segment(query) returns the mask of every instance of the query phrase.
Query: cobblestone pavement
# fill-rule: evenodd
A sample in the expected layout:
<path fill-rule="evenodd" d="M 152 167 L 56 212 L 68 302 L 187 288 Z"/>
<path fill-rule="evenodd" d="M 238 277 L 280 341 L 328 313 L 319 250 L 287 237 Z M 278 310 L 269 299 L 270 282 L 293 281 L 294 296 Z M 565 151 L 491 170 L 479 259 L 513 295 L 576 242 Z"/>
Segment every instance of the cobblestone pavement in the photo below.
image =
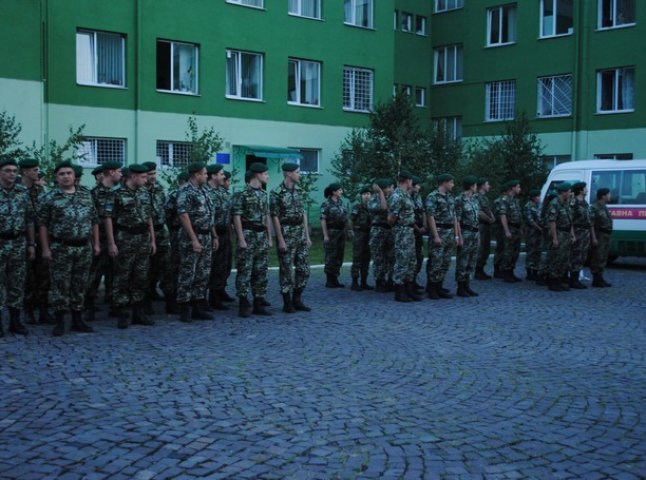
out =
<path fill-rule="evenodd" d="M 390 294 L 324 289 L 321 270 L 316 271 L 304 298 L 316 312 L 290 315 L 280 312 L 275 271 L 271 279 L 273 316 L 239 319 L 233 311 L 218 314 L 217 320 L 182 324 L 174 318 L 158 314 L 156 327 L 132 327 L 123 332 L 104 314 L 94 323 L 97 333 L 50 337 L 50 327 L 35 326 L 26 339 L 8 335 L 0 341 L 0 479 L 184 479 L 199 478 L 266 479 L 415 479 L 598 478 L 629 479 L 646 478 L 646 268 L 614 268 L 606 274 L 614 288 L 554 293 L 526 282 L 509 286 L 500 281 L 472 282 L 480 297 L 397 305 Z"/>

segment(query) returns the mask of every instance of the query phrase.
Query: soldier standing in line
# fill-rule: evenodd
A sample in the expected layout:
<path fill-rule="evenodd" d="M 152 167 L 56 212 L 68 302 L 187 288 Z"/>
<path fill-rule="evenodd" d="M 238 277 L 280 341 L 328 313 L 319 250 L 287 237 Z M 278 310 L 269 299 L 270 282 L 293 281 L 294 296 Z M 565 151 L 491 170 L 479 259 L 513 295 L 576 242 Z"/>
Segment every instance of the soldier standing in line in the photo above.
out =
<path fill-rule="evenodd" d="M 536 189 L 529 191 L 529 198 L 524 208 L 525 226 L 526 263 L 527 280 L 537 280 L 541 255 L 541 247 L 543 239 L 543 229 L 541 225 L 541 214 L 540 191 Z"/>
<path fill-rule="evenodd" d="M 207 312 L 208 302 L 206 298 L 211 267 L 212 252 L 219 248 L 219 240 L 214 226 L 215 214 L 206 186 L 208 176 L 206 166 L 201 163 L 192 163 L 187 168 L 190 178 L 184 187 L 178 190 L 177 199 L 177 213 L 182 227 L 179 232 L 179 245 L 180 263 L 177 284 L 177 302 L 180 308 L 180 321 L 189 323 L 192 319 L 199 320 L 210 320 L 214 318 Z"/>
<path fill-rule="evenodd" d="M 65 161 L 58 164 L 55 169 L 57 187 L 45 194 L 41 202 L 38 216 L 39 234 L 43 258 L 50 263 L 50 303 L 55 312 L 56 325 L 53 331 L 53 336 L 62 336 L 65 332 L 65 312 L 70 309 L 72 320 L 71 330 L 81 332 L 93 332 L 92 328 L 83 321 L 82 314 L 85 303 L 85 294 L 90 272 L 93 255 L 100 254 L 100 244 L 98 222 L 99 221 L 92 196 L 88 190 L 79 188 L 75 184 L 75 170 L 70 162 Z"/>
<path fill-rule="evenodd" d="M 499 220 L 499 224 L 503 246 L 500 258 L 499 268 L 502 273 L 504 282 L 511 283 L 519 282 L 521 280 L 514 275 L 514 269 L 520 253 L 520 246 L 522 238 L 521 228 L 522 216 L 520 205 L 517 197 L 521 191 L 520 182 L 517 180 L 510 180 L 506 185 L 506 190 L 499 200 L 497 213 Z"/>
<path fill-rule="evenodd" d="M 213 252 L 209 282 L 209 306 L 217 310 L 229 310 L 223 302 L 222 292 L 226 283 L 225 273 L 227 265 L 227 252 L 229 256 L 229 266 L 231 249 L 230 234 L 230 201 L 228 192 L 224 188 L 226 177 L 222 165 L 218 164 L 207 165 L 208 178 L 206 188 L 212 203 L 214 211 L 214 222 L 219 241 L 219 248 Z"/>
<path fill-rule="evenodd" d="M 147 181 L 148 167 L 138 164 L 128 166 L 128 177 L 124 184 L 115 188 L 109 201 L 104 205 L 105 224 L 108 252 L 113 261 L 113 307 L 118 319 L 118 328 L 123 329 L 128 328 L 129 324 L 128 306 L 132 308 L 132 324 L 153 325 L 154 321 L 146 316 L 144 309 L 144 301 L 149 284 L 148 275 L 150 256 L 156 253 L 156 244 L 150 206 L 147 202 L 147 196 L 142 194 L 142 189 Z"/>
<path fill-rule="evenodd" d="M 572 245 L 571 258 L 571 263 L 569 275 L 569 284 L 570 288 L 579 289 L 586 289 L 586 286 L 580 282 L 579 275 L 587 260 L 590 248 L 590 244 L 592 232 L 592 225 L 590 217 L 590 207 L 585 198 L 587 194 L 587 184 L 584 182 L 577 182 L 572 185 L 573 196 L 570 201 L 570 205 L 575 239 Z"/>
<path fill-rule="evenodd" d="M 562 280 L 567 273 L 570 262 L 571 245 L 574 240 L 574 232 L 572 224 L 572 217 L 569 202 L 571 187 L 570 183 L 564 182 L 556 186 L 558 196 L 551 201 L 548 207 L 546 219 L 548 223 L 549 232 L 551 237 L 551 243 L 548 253 L 547 263 L 549 279 L 549 289 L 552 291 L 564 291 L 569 290 L 569 285 Z"/>
<path fill-rule="evenodd" d="M 178 191 L 189 181 L 189 176 L 187 172 L 180 172 L 177 178 L 177 186 L 168 195 L 165 205 L 165 210 L 167 226 L 170 234 L 171 251 L 170 272 L 169 274 L 172 281 L 171 285 L 172 290 L 169 296 L 165 299 L 166 303 L 166 313 L 170 313 L 179 311 L 176 300 L 177 286 L 177 281 L 179 269 L 180 256 L 179 251 L 179 231 L 181 227 L 177 212 L 177 197 Z"/>
<path fill-rule="evenodd" d="M 388 222 L 388 199 L 393 191 L 393 182 L 389 179 L 382 178 L 375 180 L 373 187 L 374 195 L 368 206 L 372 219 L 370 234 L 370 249 L 377 292 L 386 292 L 393 289 L 391 279 L 394 260 L 393 243 L 393 236 L 391 230 L 391 226 Z"/>
<path fill-rule="evenodd" d="M 342 201 L 343 189 L 339 183 L 331 183 L 324 191 L 324 195 L 326 199 L 321 206 L 321 214 L 320 218 L 324 242 L 325 260 L 326 288 L 343 288 L 344 284 L 339 283 L 338 279 L 343 262 L 346 236 L 351 236 L 351 230 L 348 235 L 349 223 L 348 212 Z"/>
<path fill-rule="evenodd" d="M 375 288 L 368 284 L 368 276 L 371 256 L 369 243 L 370 235 L 370 227 L 372 218 L 368 208 L 368 204 L 371 199 L 371 187 L 365 184 L 360 191 L 360 201 L 355 204 L 352 210 L 351 215 L 354 236 L 353 241 L 353 260 L 351 269 L 352 283 L 351 289 L 354 291 L 372 290 Z"/>
<path fill-rule="evenodd" d="M 476 263 L 475 278 L 479 280 L 491 280 L 492 277 L 483 270 L 486 265 L 491 251 L 491 226 L 497 221 L 492 210 L 488 196 L 490 185 L 488 179 L 484 177 L 480 177 L 477 182 L 477 192 L 473 195 L 479 204 L 479 241 L 478 254 Z"/>
<path fill-rule="evenodd" d="M 229 295 L 226 290 L 227 282 L 232 270 L 232 241 L 231 237 L 232 229 L 231 206 L 232 202 L 230 190 L 231 184 L 231 172 L 224 170 L 224 180 L 220 190 L 221 194 L 220 196 L 221 204 L 216 210 L 216 229 L 225 233 L 224 248 L 220 247 L 217 252 L 217 273 L 219 289 L 219 293 L 222 301 L 227 302 L 232 302 L 236 299 Z"/>
<path fill-rule="evenodd" d="M 395 262 L 393 272 L 393 280 L 395 291 L 395 300 L 400 302 L 421 301 L 422 299 L 416 292 L 413 285 L 416 272 L 417 262 L 415 254 L 415 240 L 414 236 L 415 216 L 415 205 L 410 193 L 413 188 L 413 177 L 411 173 L 401 171 L 398 178 L 398 187 L 388 198 L 388 222 L 393 228 L 394 240 Z"/>
<path fill-rule="evenodd" d="M 236 288 L 239 299 L 239 316 L 245 318 L 252 313 L 258 315 L 272 315 L 265 307 L 264 297 L 267 289 L 268 257 L 268 248 L 272 248 L 272 241 L 270 227 L 269 207 L 267 195 L 263 188 L 267 183 L 269 178 L 266 165 L 256 162 L 251 165 L 248 174 L 249 181 L 244 189 L 233 196 L 231 212 L 237 238 L 236 265 L 237 269 Z M 248 294 L 251 289 L 253 297 L 253 311 L 248 299 Z"/>
<path fill-rule="evenodd" d="M 480 205 L 478 200 L 474 197 L 476 189 L 477 177 L 470 175 L 463 178 L 463 192 L 455 199 L 455 209 L 458 226 L 459 235 L 456 263 L 456 281 L 458 286 L 457 295 L 463 297 L 478 296 L 477 292 L 473 291 L 470 287 L 470 281 L 475 269 L 478 254 L 479 238 L 479 221 Z"/>
<path fill-rule="evenodd" d="M 608 287 L 612 285 L 604 279 L 603 274 L 607 261 L 611 236 L 613 228 L 613 220 L 607 206 L 611 199 L 610 189 L 606 188 L 599 188 L 596 194 L 596 201 L 590 206 L 590 216 L 592 225 L 591 236 L 592 249 L 591 251 L 590 268 L 593 278 L 592 286 L 601 288 Z"/>
<path fill-rule="evenodd" d="M 427 262 L 427 290 L 429 299 L 449 299 L 453 296 L 443 289 L 443 282 L 450 265 L 452 253 L 459 239 L 459 229 L 455 213 L 454 199 L 451 192 L 454 187 L 454 176 L 445 172 L 437 177 L 438 187 L 426 197 L 425 205 L 430 236 L 429 243 L 429 254 Z"/>
<path fill-rule="evenodd" d="M 23 185 L 16 183 L 18 168 L 17 162 L 13 159 L 5 156 L 0 158 L 0 337 L 5 335 L 2 325 L 2 311 L 6 306 L 9 310 L 10 322 L 9 331 L 16 334 L 27 335 L 28 331 L 21 322 L 20 317 L 21 309 L 23 305 L 24 289 L 28 266 L 28 261 L 34 261 L 36 254 L 34 219 L 35 213 L 33 209 L 28 190 Z"/>
<path fill-rule="evenodd" d="M 283 311 L 287 313 L 295 313 L 295 311 L 312 311 L 302 301 L 302 294 L 307 284 L 310 275 L 309 256 L 309 249 L 312 243 L 309 234 L 308 221 L 305 209 L 305 199 L 303 191 L 299 188 L 300 176 L 300 169 L 297 163 L 283 163 L 282 168 L 284 180 L 270 195 L 270 211 L 276 236 L 277 250 L 279 265 L 279 276 L 280 290 L 283 297 Z M 292 269 L 294 273 L 292 278 Z"/>
<path fill-rule="evenodd" d="M 424 258 L 423 249 L 424 242 L 423 237 L 427 230 L 426 217 L 423 200 L 420 194 L 421 186 L 421 180 L 418 176 L 413 176 L 413 184 L 410 193 L 414 204 L 415 220 L 414 228 L 415 246 L 416 268 L 415 273 L 415 277 L 413 281 L 413 288 L 418 291 L 423 289 L 417 282 L 417 276 L 420 272 L 422 267 Z"/>

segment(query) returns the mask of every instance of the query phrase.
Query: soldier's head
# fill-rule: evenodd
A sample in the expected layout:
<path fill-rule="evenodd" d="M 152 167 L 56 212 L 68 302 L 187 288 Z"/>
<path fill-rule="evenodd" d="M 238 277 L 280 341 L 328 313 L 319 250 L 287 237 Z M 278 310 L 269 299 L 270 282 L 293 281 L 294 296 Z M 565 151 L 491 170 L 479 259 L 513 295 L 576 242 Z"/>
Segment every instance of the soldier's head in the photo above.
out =
<path fill-rule="evenodd" d="M 365 185 L 360 189 L 361 202 L 365 204 L 366 203 L 370 200 L 371 196 L 371 189 L 370 185 Z"/>
<path fill-rule="evenodd" d="M 76 178 L 74 167 L 70 161 L 64 161 L 57 164 L 54 171 L 56 181 L 59 187 L 63 189 L 67 189 L 74 186 Z"/>
<path fill-rule="evenodd" d="M 225 177 L 222 165 L 218 164 L 213 164 L 208 166 L 207 167 L 208 181 L 216 186 L 220 186 L 224 184 Z"/>
<path fill-rule="evenodd" d="M 597 200 L 603 202 L 607 203 L 610 202 L 611 198 L 611 194 L 609 189 L 604 187 L 599 189 L 598 188 L 596 195 Z"/>
<path fill-rule="evenodd" d="M 266 185 L 269 179 L 268 170 L 267 166 L 264 164 L 259 162 L 255 162 L 250 165 L 249 170 L 253 175 L 249 184 Z"/>
<path fill-rule="evenodd" d="M 18 167 L 17 163 L 14 159 L 7 156 L 3 156 L 5 157 L 0 157 L 0 180 L 5 187 L 13 185 L 16 181 L 17 176 L 18 172 Z"/>
<path fill-rule="evenodd" d="M 156 162 L 150 161 L 141 164 L 147 168 L 147 185 L 151 186 L 155 184 L 156 183 L 157 171 L 157 166 Z"/>
<path fill-rule="evenodd" d="M 572 189 L 572 185 L 570 183 L 566 182 L 562 182 L 555 186 L 557 194 L 562 201 L 565 201 L 570 195 Z"/>
<path fill-rule="evenodd" d="M 106 162 L 102 165 L 103 169 L 102 173 L 103 179 L 107 181 L 110 185 L 114 185 L 118 183 L 121 179 L 123 175 L 122 165 L 118 162 L 111 161 L 113 162 Z"/>
<path fill-rule="evenodd" d="M 454 176 L 449 173 L 443 173 L 437 177 L 438 190 L 448 192 L 452 191 L 454 187 Z"/>
<path fill-rule="evenodd" d="M 222 186 L 227 190 L 229 190 L 231 183 L 231 172 L 227 171 L 223 171 L 224 179 Z"/>
<path fill-rule="evenodd" d="M 533 203 L 538 204 L 540 201 L 540 190 L 536 189 L 532 189 L 529 193 L 529 200 Z"/>
<path fill-rule="evenodd" d="M 401 171 L 398 176 L 398 183 L 400 188 L 405 191 L 409 191 L 412 190 L 413 184 L 413 175 L 409 172 L 405 171 Z"/>
<path fill-rule="evenodd" d="M 379 188 L 383 192 L 386 197 L 390 195 L 393 192 L 394 188 L 392 179 L 388 178 L 379 178 L 375 180 L 374 184 L 377 188 L 374 190 L 378 193 Z"/>
<path fill-rule="evenodd" d="M 491 187 L 490 186 L 489 180 L 485 177 L 479 177 L 477 183 L 477 188 L 480 192 L 484 193 L 488 193 Z"/>
<path fill-rule="evenodd" d="M 147 184 L 148 178 L 148 167 L 143 164 L 134 164 L 129 166 L 129 172 L 128 177 L 126 182 L 129 188 L 140 188 Z"/>
<path fill-rule="evenodd" d="M 187 172 L 181 172 L 177 177 L 177 184 L 180 186 L 182 186 L 188 182 L 189 178 L 189 176 Z"/>
<path fill-rule="evenodd" d="M 335 183 L 332 183 L 326 187 L 325 192 L 326 197 L 329 197 L 335 199 L 339 199 L 343 194 L 343 190 L 341 184 L 339 183 L 333 182 Z"/>
<path fill-rule="evenodd" d="M 84 171 L 83 167 L 79 165 L 73 165 L 72 169 L 73 168 L 75 176 L 75 185 L 80 185 Z"/>
<path fill-rule="evenodd" d="M 521 190 L 520 181 L 515 179 L 514 179 L 507 182 L 507 186 L 506 193 L 510 195 L 511 196 L 516 196 L 520 194 Z"/>
<path fill-rule="evenodd" d="M 30 158 L 21 160 L 19 164 L 22 178 L 27 180 L 32 183 L 36 183 L 38 181 L 39 167 L 39 163 L 37 159 Z"/>
<path fill-rule="evenodd" d="M 200 186 L 206 184 L 208 177 L 207 169 L 204 163 L 198 162 L 193 162 L 187 166 L 187 171 L 190 177 L 190 181 L 195 185 Z"/>
<path fill-rule="evenodd" d="M 473 193 L 476 191 L 477 185 L 477 177 L 476 177 L 472 175 L 468 175 L 463 178 L 463 190 L 469 192 Z"/>
<path fill-rule="evenodd" d="M 294 183 L 299 183 L 301 178 L 300 167 L 298 164 L 290 162 L 283 164 L 281 168 L 285 179 Z"/>
<path fill-rule="evenodd" d="M 584 197 L 587 193 L 587 186 L 586 182 L 577 182 L 572 185 L 572 192 L 575 196 L 584 195 Z"/>

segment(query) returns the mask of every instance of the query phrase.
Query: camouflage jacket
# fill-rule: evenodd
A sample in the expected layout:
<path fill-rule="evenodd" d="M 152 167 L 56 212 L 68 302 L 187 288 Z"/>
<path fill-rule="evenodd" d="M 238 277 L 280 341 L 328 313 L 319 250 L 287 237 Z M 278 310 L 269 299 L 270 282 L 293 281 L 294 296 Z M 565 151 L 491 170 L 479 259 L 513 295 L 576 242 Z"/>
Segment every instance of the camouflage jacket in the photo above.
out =
<path fill-rule="evenodd" d="M 517 199 L 506 194 L 504 194 L 498 198 L 496 216 L 498 218 L 503 215 L 505 215 L 509 226 L 520 226 L 522 221 L 522 215 L 520 205 Z"/>
<path fill-rule="evenodd" d="M 34 214 L 36 216 L 42 196 L 45 194 L 45 188 L 38 184 L 34 184 L 30 187 L 24 187 L 27 188 L 31 203 Z M 34 220 L 36 221 L 36 217 Z"/>
<path fill-rule="evenodd" d="M 148 200 L 151 210 L 151 215 L 154 226 L 164 225 L 166 222 L 166 216 L 165 209 L 166 195 L 163 186 L 157 182 L 154 185 L 143 187 L 144 192 L 148 194 L 149 199 Z"/>
<path fill-rule="evenodd" d="M 270 213 L 272 217 L 277 217 L 282 222 L 286 221 L 295 223 L 303 220 L 305 212 L 305 198 L 301 189 L 297 185 L 292 189 L 287 189 L 283 182 L 276 189 L 271 192 L 270 197 Z"/>
<path fill-rule="evenodd" d="M 177 215 L 188 214 L 193 229 L 203 231 L 211 230 L 214 226 L 215 214 L 211 199 L 206 186 L 196 186 L 190 181 L 178 189 L 176 204 Z"/>
<path fill-rule="evenodd" d="M 462 192 L 455 200 L 455 207 L 456 217 L 461 225 L 478 229 L 478 218 L 480 206 L 478 201 L 473 194 L 468 196 L 466 192 Z"/>
<path fill-rule="evenodd" d="M 613 220 L 612 216 L 609 211 L 606 204 L 601 203 L 597 201 L 590 206 L 590 216 L 591 222 L 595 229 L 600 231 L 611 232 L 613 228 Z"/>
<path fill-rule="evenodd" d="M 415 204 L 411 195 L 407 192 L 398 188 L 396 188 L 392 195 L 388 199 L 389 214 L 397 218 L 395 226 L 413 226 L 415 223 Z"/>
<path fill-rule="evenodd" d="M 572 218 L 571 211 L 569 207 L 568 201 L 562 202 L 558 196 L 549 203 L 546 215 L 546 221 L 549 223 L 554 222 L 558 230 L 564 231 L 568 230 L 569 231 L 572 226 Z"/>
<path fill-rule="evenodd" d="M 47 228 L 50 237 L 59 239 L 74 240 L 89 238 L 92 233 L 92 227 L 99 221 L 96 209 L 90 191 L 78 189 L 73 193 L 65 193 L 60 188 L 56 187 L 42 197 L 38 214 L 38 224 Z"/>
<path fill-rule="evenodd" d="M 388 214 L 388 210 L 381 209 L 381 203 L 379 195 L 374 195 L 368 203 L 368 209 L 372 217 L 372 225 L 380 226 L 387 224 Z M 388 198 L 386 198 L 386 202 L 388 203 Z"/>
<path fill-rule="evenodd" d="M 177 203 L 178 187 L 170 192 L 166 199 L 165 206 L 164 204 L 165 210 L 166 222 L 169 229 L 172 230 L 176 230 L 181 227 L 178 216 L 177 211 Z"/>
<path fill-rule="evenodd" d="M 442 194 L 437 190 L 435 190 L 427 196 L 425 203 L 426 213 L 434 218 L 436 225 L 450 225 L 452 227 L 456 218 L 454 197 L 450 193 Z"/>
<path fill-rule="evenodd" d="M 217 189 L 215 209 L 215 222 L 217 227 L 224 228 L 231 226 L 231 219 L 232 197 L 229 191 L 221 185 Z"/>
<path fill-rule="evenodd" d="M 148 224 L 148 221 L 151 217 L 151 210 L 149 202 L 149 197 L 146 190 L 142 187 L 135 190 L 131 189 L 125 185 L 120 185 L 112 190 L 111 197 L 105 204 L 103 213 L 106 218 L 111 218 L 115 232 L 118 227 L 130 228 L 137 227 L 142 227 Z"/>
<path fill-rule="evenodd" d="M 479 205 L 479 209 L 484 212 L 487 216 L 492 217 L 494 216 L 491 206 L 490 200 L 486 194 L 481 194 L 480 192 L 476 192 L 473 196 L 476 201 L 477 201 Z"/>
<path fill-rule="evenodd" d="M 415 223 L 419 228 L 423 227 L 424 223 L 425 212 L 424 203 L 420 195 L 418 194 L 411 195 L 414 205 Z"/>
<path fill-rule="evenodd" d="M 348 212 L 342 200 L 335 202 L 330 198 L 327 198 L 322 204 L 320 218 L 326 220 L 327 228 L 343 229 L 347 226 L 348 216 Z"/>
<path fill-rule="evenodd" d="M 589 229 L 591 225 L 590 211 L 590 207 L 587 201 L 584 199 L 581 200 L 573 196 L 569 203 L 572 215 L 572 222 L 575 229 Z"/>
<path fill-rule="evenodd" d="M 248 185 L 244 189 L 234 194 L 232 198 L 231 213 L 232 216 L 240 216 L 241 222 L 256 225 L 265 224 L 265 219 L 269 212 L 269 204 L 266 192 L 261 188 L 255 188 Z"/>
<path fill-rule="evenodd" d="M 34 225 L 36 212 L 33 208 L 28 189 L 20 184 L 15 184 L 12 188 L 6 189 L 0 186 L 0 234 L 15 234 L 25 232 L 28 225 Z"/>
<path fill-rule="evenodd" d="M 368 231 L 371 225 L 372 217 L 368 209 L 367 204 L 360 202 L 354 205 L 351 213 L 351 217 L 353 228 L 357 230 Z"/>
<path fill-rule="evenodd" d="M 541 216 L 541 212 L 542 206 L 540 203 L 536 204 L 530 200 L 526 204 L 524 210 L 525 223 L 528 228 L 535 228 L 534 224 L 540 226 L 542 225 Z"/>

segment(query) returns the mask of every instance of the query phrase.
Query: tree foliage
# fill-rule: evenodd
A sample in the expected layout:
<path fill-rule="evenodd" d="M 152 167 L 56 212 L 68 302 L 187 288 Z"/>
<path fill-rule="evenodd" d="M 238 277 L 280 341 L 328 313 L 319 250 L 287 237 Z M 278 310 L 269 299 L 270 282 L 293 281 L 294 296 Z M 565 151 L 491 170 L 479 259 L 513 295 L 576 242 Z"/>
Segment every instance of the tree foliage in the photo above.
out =
<path fill-rule="evenodd" d="M 60 144 L 55 140 L 50 140 L 47 144 L 37 147 L 34 141 L 31 146 L 26 149 L 25 154 L 38 160 L 40 166 L 40 170 L 45 176 L 48 182 L 52 182 L 54 169 L 57 164 L 66 160 L 77 161 L 83 158 L 84 154 L 79 154 L 78 149 L 83 140 L 83 132 L 86 125 L 82 125 L 75 129 L 71 126 L 69 128 L 69 135 L 65 142 Z"/>
<path fill-rule="evenodd" d="M 0 155 L 5 155 L 17 159 L 23 154 L 22 143 L 19 137 L 22 130 L 21 123 L 17 122 L 14 116 L 3 110 L 0 114 Z"/>

